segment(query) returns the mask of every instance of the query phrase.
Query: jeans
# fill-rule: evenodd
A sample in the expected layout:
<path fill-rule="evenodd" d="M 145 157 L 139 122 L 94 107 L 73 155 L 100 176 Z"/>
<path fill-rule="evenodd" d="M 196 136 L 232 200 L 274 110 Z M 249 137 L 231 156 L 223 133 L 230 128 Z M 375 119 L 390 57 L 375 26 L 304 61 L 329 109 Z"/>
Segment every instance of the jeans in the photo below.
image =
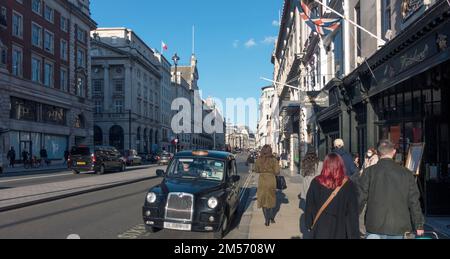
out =
<path fill-rule="evenodd" d="M 404 236 L 397 236 L 383 235 L 377 234 L 367 233 L 366 239 L 380 239 L 393 240 L 397 240 L 404 239 Z"/>

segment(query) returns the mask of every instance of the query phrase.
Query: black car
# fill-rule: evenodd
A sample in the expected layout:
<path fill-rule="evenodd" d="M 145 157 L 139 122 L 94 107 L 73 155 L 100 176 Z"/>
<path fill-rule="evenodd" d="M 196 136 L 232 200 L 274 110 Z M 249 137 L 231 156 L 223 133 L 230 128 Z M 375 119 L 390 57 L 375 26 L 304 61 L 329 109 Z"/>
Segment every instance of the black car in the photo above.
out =
<path fill-rule="evenodd" d="M 73 147 L 70 153 L 68 163 L 69 167 L 73 172 L 74 174 L 78 174 L 81 172 L 94 172 L 100 175 L 108 171 L 117 171 L 124 172 L 126 168 L 126 161 L 117 149 L 113 147 L 104 146 L 92 147 L 81 146 L 79 147 Z"/>
<path fill-rule="evenodd" d="M 169 229 L 198 232 L 212 232 L 216 238 L 223 238 L 233 217 L 238 210 L 240 189 L 239 183 L 240 177 L 237 173 L 235 156 L 227 152 L 211 151 L 184 151 L 178 153 L 171 161 L 166 172 L 158 169 L 157 174 L 164 177 L 162 183 L 150 189 L 147 195 L 143 209 L 143 218 L 147 230 L 152 233 L 161 229 Z"/>

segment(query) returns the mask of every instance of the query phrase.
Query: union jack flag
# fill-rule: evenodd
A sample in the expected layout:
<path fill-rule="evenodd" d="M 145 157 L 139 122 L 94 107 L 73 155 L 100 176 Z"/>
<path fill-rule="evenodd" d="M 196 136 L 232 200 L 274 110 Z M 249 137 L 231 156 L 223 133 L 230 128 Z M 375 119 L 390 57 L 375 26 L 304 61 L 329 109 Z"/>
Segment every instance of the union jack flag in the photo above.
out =
<path fill-rule="evenodd" d="M 316 12 L 312 12 L 308 5 L 303 2 L 303 0 L 300 0 L 300 14 L 302 18 L 309 27 L 314 31 L 323 36 L 327 36 L 328 35 L 340 27 L 342 18 L 335 19 L 337 18 L 323 18 Z"/>

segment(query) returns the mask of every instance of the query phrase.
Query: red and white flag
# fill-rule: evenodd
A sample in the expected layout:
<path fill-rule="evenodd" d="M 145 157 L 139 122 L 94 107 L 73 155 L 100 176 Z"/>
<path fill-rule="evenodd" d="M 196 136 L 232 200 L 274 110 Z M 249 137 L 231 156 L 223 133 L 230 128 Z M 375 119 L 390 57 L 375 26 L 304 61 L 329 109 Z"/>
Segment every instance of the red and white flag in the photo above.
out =
<path fill-rule="evenodd" d="M 168 48 L 168 45 L 166 43 L 162 42 L 161 49 L 162 47 L 162 51 L 166 50 L 167 52 Z"/>

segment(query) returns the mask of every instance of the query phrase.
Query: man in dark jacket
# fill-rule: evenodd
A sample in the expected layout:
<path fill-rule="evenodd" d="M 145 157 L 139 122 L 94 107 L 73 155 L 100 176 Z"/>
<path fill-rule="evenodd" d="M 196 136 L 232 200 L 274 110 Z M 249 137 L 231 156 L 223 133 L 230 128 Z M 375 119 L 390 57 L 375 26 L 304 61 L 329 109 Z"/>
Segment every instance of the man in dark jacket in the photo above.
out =
<path fill-rule="evenodd" d="M 357 174 L 358 170 L 354 162 L 352 155 L 345 150 L 344 147 L 344 142 L 342 139 L 338 139 L 334 141 L 334 149 L 335 147 L 334 153 L 340 155 L 344 162 L 347 176 L 352 177 L 356 172 Z"/>
<path fill-rule="evenodd" d="M 422 236 L 425 222 L 420 203 L 419 201 L 420 195 L 417 184 L 412 172 L 397 164 L 393 159 L 396 153 L 395 146 L 390 140 L 382 140 L 379 145 L 378 150 L 380 157 L 378 164 L 368 168 L 364 171 L 359 183 L 359 194 L 360 212 L 367 203 L 366 222 L 366 227 L 368 235 L 367 239 L 402 239 L 407 232 L 417 231 L 417 235 Z"/>

